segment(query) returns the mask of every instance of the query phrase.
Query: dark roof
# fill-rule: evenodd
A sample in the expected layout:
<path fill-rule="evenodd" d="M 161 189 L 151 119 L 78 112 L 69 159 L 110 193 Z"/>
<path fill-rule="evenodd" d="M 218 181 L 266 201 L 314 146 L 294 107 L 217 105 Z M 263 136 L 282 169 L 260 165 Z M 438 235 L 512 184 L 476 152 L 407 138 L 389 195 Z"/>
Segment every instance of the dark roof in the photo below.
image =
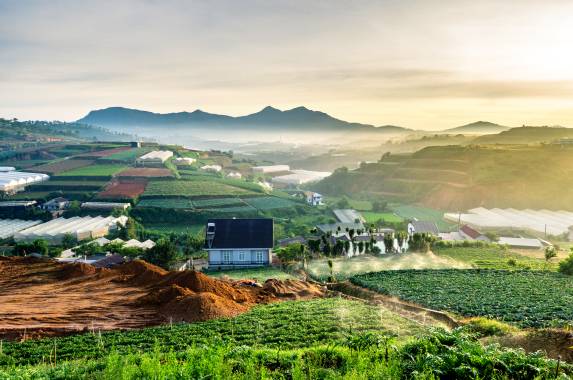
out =
<path fill-rule="evenodd" d="M 469 236 L 473 239 L 476 239 L 482 235 L 482 234 L 468 225 L 463 225 L 460 229 L 463 233 Z"/>
<path fill-rule="evenodd" d="M 92 264 L 94 267 L 101 268 L 108 268 L 121 264 L 125 262 L 125 260 L 121 255 L 115 254 L 106 257 Z"/>
<path fill-rule="evenodd" d="M 428 233 L 432 234 L 437 235 L 439 234 L 439 230 L 436 223 L 432 221 L 413 221 L 411 222 L 414 227 L 414 232 L 419 233 Z"/>
<path fill-rule="evenodd" d="M 256 219 L 209 219 L 206 224 L 215 223 L 215 232 L 211 244 L 206 230 L 205 249 L 219 249 L 248 248 L 272 248 L 274 244 L 273 231 L 273 219 L 267 219 L 260 218 Z"/>

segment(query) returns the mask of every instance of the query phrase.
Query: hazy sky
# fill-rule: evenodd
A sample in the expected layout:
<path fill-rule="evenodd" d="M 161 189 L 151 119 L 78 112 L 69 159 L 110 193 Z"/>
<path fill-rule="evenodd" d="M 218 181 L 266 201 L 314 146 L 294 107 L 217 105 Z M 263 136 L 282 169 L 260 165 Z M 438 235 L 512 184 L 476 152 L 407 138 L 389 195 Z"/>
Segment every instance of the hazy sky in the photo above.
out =
<path fill-rule="evenodd" d="M 0 118 L 76 120 L 92 109 L 118 105 L 160 112 L 190 111 L 199 108 L 209 112 L 236 115 L 252 113 L 269 104 L 282 109 L 303 105 L 346 120 L 380 125 L 393 124 L 414 128 L 431 129 L 450 127 L 477 120 L 488 120 L 512 126 L 524 124 L 559 124 L 573 126 L 573 1 L 405 1 L 285 1 L 271 0 L 249 1 L 116 1 L 0 0 Z"/>

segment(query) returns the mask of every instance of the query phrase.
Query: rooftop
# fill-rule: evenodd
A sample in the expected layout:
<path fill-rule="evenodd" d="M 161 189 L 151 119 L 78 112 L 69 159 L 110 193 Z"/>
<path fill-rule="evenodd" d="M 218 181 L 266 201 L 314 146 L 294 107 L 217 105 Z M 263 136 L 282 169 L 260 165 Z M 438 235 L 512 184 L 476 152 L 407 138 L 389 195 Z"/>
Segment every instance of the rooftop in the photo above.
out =
<path fill-rule="evenodd" d="M 274 244 L 273 225 L 273 219 L 268 219 L 259 218 L 255 219 L 209 219 L 207 223 L 205 249 L 223 249 L 246 248 L 255 249 L 257 248 L 268 249 L 272 248 Z"/>

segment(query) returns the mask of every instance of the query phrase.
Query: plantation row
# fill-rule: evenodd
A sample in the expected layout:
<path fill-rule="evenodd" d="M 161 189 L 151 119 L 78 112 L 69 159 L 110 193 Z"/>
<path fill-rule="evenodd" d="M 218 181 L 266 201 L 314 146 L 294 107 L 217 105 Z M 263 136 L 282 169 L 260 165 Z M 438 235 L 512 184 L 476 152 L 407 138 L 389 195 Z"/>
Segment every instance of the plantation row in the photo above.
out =
<path fill-rule="evenodd" d="M 227 211 L 234 209 L 253 211 L 260 210 L 268 210 L 292 207 L 294 203 L 288 200 L 271 196 L 263 197 L 224 198 L 195 199 L 181 198 L 145 198 L 140 201 L 138 207 L 150 207 L 172 209 L 201 209 L 206 210 L 215 209 L 220 212 Z"/>
<path fill-rule="evenodd" d="M 379 292 L 423 305 L 430 308 L 450 311 L 466 316 L 483 316 L 517 324 L 522 327 L 545 327 L 570 323 L 573 318 L 573 282 L 569 277 L 552 272 L 491 270 L 470 269 L 466 270 L 444 269 L 442 270 L 406 270 L 377 272 L 358 275 L 351 278 L 353 283 Z"/>

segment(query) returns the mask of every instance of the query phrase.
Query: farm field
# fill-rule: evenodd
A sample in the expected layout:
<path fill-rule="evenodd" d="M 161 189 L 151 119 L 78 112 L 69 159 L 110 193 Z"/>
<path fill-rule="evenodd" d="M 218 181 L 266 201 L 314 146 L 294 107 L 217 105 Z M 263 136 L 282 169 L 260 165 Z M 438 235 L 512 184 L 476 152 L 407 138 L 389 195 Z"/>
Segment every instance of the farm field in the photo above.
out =
<path fill-rule="evenodd" d="M 121 152 L 128 151 L 132 148 L 128 146 L 121 146 L 123 147 L 119 147 L 92 152 L 81 154 L 80 157 L 101 158 L 108 157 Z"/>
<path fill-rule="evenodd" d="M 275 209 L 279 209 L 292 207 L 296 205 L 296 203 L 292 201 L 283 198 L 273 197 L 268 196 L 266 197 L 255 197 L 245 198 L 244 201 L 248 204 L 262 211 Z"/>
<path fill-rule="evenodd" d="M 62 160 L 38 166 L 31 168 L 35 171 L 43 173 L 52 174 L 60 174 L 60 173 L 89 166 L 95 162 L 93 160 L 79 159 L 68 159 L 66 160 Z"/>
<path fill-rule="evenodd" d="M 269 267 L 267 268 L 259 268 L 235 270 L 211 271 L 207 272 L 208 275 L 212 277 L 219 278 L 236 280 L 247 279 L 254 279 L 260 282 L 264 282 L 268 279 L 277 279 L 281 280 L 294 279 L 299 279 L 299 277 L 281 270 L 278 268 Z"/>
<path fill-rule="evenodd" d="M 98 194 L 98 198 L 125 199 L 132 199 L 136 198 L 144 192 L 148 181 L 142 180 L 132 181 L 123 179 L 125 180 L 115 181 L 111 182 L 103 191 Z"/>
<path fill-rule="evenodd" d="M 133 177 L 152 178 L 173 177 L 173 173 L 169 169 L 163 168 L 128 168 L 122 171 L 118 175 L 118 177 Z"/>
<path fill-rule="evenodd" d="M 414 218 L 421 220 L 425 220 L 432 221 L 436 222 L 441 232 L 450 231 L 457 226 L 447 222 L 443 218 L 443 212 L 437 210 L 419 206 L 409 205 L 399 204 L 401 205 L 394 205 L 391 207 L 395 212 L 398 215 L 406 220 Z"/>
<path fill-rule="evenodd" d="M 151 232 L 170 233 L 172 232 L 177 233 L 183 233 L 191 235 L 204 234 L 204 224 L 185 224 L 179 223 L 175 224 L 150 223 L 145 223 L 145 229 Z"/>
<path fill-rule="evenodd" d="M 430 253 L 404 253 L 406 254 L 370 255 L 361 255 L 349 258 L 336 258 L 332 259 L 333 265 L 333 274 L 339 280 L 345 280 L 354 275 L 377 271 L 388 270 L 418 269 L 471 268 L 469 264 L 446 257 L 440 257 Z M 324 280 L 330 276 L 330 271 L 327 258 L 309 261 L 307 271 L 314 279 Z"/>
<path fill-rule="evenodd" d="M 516 324 L 521 327 L 546 327 L 562 324 L 570 324 L 573 319 L 573 283 L 569 277 L 551 272 L 484 270 L 477 269 L 461 270 L 445 269 L 441 270 L 410 270 L 369 273 L 355 276 L 351 278 L 352 283 L 392 296 L 423 305 L 430 308 L 449 311 L 465 316 L 482 316 Z"/>
<path fill-rule="evenodd" d="M 403 218 L 393 213 L 387 212 L 362 211 L 359 213 L 363 216 L 367 223 L 375 223 L 382 220 L 387 223 L 399 223 L 404 221 Z"/>
<path fill-rule="evenodd" d="M 51 180 L 47 181 L 34 185 L 29 186 L 28 189 L 30 191 L 64 191 L 68 190 L 89 191 L 97 191 L 106 185 L 107 181 L 87 180 L 84 181 L 80 180 L 74 180 L 66 181 L 59 179 L 55 180 Z M 64 176 L 59 178 L 65 178 Z"/>
<path fill-rule="evenodd" d="M 510 270 L 521 269 L 544 270 L 551 270 L 555 271 L 557 268 L 557 263 L 553 261 L 546 263 L 545 259 L 529 257 L 519 253 L 499 247 L 491 246 L 493 247 L 481 247 L 477 248 L 471 247 L 434 247 L 433 252 L 439 257 L 447 257 L 457 261 L 463 262 L 468 264 L 475 268 L 492 269 L 505 269 Z"/>
<path fill-rule="evenodd" d="M 252 192 L 241 188 L 214 181 L 170 181 L 168 187 L 163 181 L 151 181 L 148 185 L 142 197 L 173 197 L 173 196 L 194 198 L 195 197 L 236 196 L 251 194 Z"/>
<path fill-rule="evenodd" d="M 127 163 L 131 163 L 135 161 L 139 157 L 154 149 L 146 147 L 141 148 L 133 148 L 123 149 L 110 155 L 106 155 L 101 158 L 102 161 L 122 161 Z"/>
<path fill-rule="evenodd" d="M 99 177 L 112 176 L 124 170 L 126 166 L 118 164 L 96 164 L 98 165 L 93 165 L 75 169 L 59 173 L 59 176 L 80 177 L 98 176 Z"/>

